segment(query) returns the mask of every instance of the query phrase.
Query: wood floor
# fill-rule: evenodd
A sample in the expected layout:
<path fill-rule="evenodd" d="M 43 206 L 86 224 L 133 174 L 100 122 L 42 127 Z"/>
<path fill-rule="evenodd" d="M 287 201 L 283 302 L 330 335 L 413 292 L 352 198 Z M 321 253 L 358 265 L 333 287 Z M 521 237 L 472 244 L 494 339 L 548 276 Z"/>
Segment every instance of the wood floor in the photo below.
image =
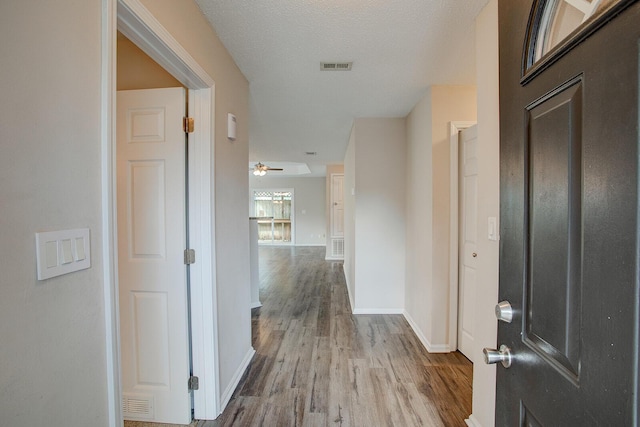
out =
<path fill-rule="evenodd" d="M 216 421 L 199 421 L 193 424 L 199 427 L 240 426 L 338 426 L 465 426 L 464 420 L 471 414 L 472 364 L 460 353 L 428 354 L 402 315 L 351 315 L 341 263 L 324 261 L 324 247 L 264 247 L 260 249 L 261 297 L 262 307 L 252 311 L 253 344 L 256 354 L 223 414 Z"/>

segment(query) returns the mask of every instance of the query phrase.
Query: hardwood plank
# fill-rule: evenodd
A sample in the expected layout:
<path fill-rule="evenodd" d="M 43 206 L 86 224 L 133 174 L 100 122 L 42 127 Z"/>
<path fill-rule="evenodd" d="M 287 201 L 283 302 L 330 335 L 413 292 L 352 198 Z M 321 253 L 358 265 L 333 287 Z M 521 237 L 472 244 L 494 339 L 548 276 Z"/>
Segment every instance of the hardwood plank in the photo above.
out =
<path fill-rule="evenodd" d="M 199 422 L 197 427 L 242 426 L 334 426 L 340 427 L 363 426 L 463 426 L 471 411 L 472 364 L 460 353 L 428 354 L 402 315 L 352 315 L 341 263 L 324 261 L 324 248 L 308 247 L 264 247 L 260 249 L 261 296 L 262 308 L 252 310 L 252 341 L 257 353 L 223 414 L 215 421 Z"/>
<path fill-rule="evenodd" d="M 307 387 L 308 399 L 308 413 L 328 413 L 328 407 L 329 381 L 330 361 L 331 353 L 328 337 L 318 337 L 316 340 L 313 352 L 311 369 L 309 373 L 309 383 Z"/>

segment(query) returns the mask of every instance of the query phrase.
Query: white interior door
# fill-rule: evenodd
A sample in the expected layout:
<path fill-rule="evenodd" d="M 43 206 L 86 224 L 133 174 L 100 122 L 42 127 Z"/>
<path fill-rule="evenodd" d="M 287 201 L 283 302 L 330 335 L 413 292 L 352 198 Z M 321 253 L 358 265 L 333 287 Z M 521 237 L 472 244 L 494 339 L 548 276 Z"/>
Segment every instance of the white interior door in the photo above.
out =
<path fill-rule="evenodd" d="M 119 294 L 123 413 L 125 419 L 154 421 L 165 423 L 188 424 L 191 420 L 191 398 L 188 390 L 189 364 L 186 270 L 183 253 L 186 242 L 185 201 L 185 135 L 181 127 L 185 109 L 185 92 L 183 88 L 119 91 L 117 97 L 117 197 Z"/>
<path fill-rule="evenodd" d="M 458 333 L 458 348 L 467 358 L 473 362 L 475 305 L 477 288 L 476 283 L 476 267 L 479 256 L 476 251 L 477 235 L 477 137 L 477 126 L 473 126 L 460 132 L 459 143 L 460 174 L 459 181 L 459 278 Z"/>
<path fill-rule="evenodd" d="M 331 220 L 332 222 L 332 237 L 344 237 L 344 195 L 343 188 L 344 174 L 331 174 L 331 194 L 332 216 Z"/>

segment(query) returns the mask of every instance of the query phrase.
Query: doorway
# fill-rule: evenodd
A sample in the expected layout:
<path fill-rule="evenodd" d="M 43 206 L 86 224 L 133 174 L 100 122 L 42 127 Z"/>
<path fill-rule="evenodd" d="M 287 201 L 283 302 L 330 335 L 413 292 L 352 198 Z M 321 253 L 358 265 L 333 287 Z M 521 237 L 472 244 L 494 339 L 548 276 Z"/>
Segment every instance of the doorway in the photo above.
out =
<path fill-rule="evenodd" d="M 330 224 L 329 228 L 331 232 L 330 237 L 330 247 L 329 249 L 330 259 L 340 260 L 344 259 L 344 173 L 332 173 L 330 176 Z"/>
<path fill-rule="evenodd" d="M 185 177 L 188 157 L 186 134 L 182 128 L 186 91 L 181 87 L 152 89 L 119 90 L 117 94 L 117 157 L 118 267 L 123 407 L 123 416 L 128 420 L 136 421 L 147 420 L 166 423 L 187 424 L 191 421 L 192 396 L 184 381 L 192 372 L 191 361 L 189 311 L 189 266 L 183 263 L 183 252 L 187 244 L 188 185 Z"/>
<path fill-rule="evenodd" d="M 460 228 L 459 196 L 460 166 L 459 162 L 460 156 L 459 148 L 460 132 L 477 124 L 476 122 L 468 121 L 451 121 L 449 125 L 450 190 L 450 226 L 449 235 L 450 237 L 449 248 L 449 324 L 448 347 L 449 351 L 456 351 L 459 347 L 458 339 L 459 319 L 459 286 L 460 264 L 459 248 Z"/>
<path fill-rule="evenodd" d="M 103 245 L 104 270 L 106 318 L 109 412 L 112 416 L 109 425 L 121 425 L 122 419 L 120 384 L 118 307 L 115 302 L 118 296 L 117 269 L 117 237 L 115 225 L 116 194 L 115 189 L 115 118 L 113 114 L 115 102 L 115 82 L 113 78 L 116 52 L 116 27 L 180 82 L 190 90 L 189 111 L 199 124 L 190 139 L 189 179 L 190 183 L 189 204 L 191 208 L 188 219 L 190 226 L 190 247 L 195 249 L 200 261 L 191 267 L 191 280 L 193 372 L 200 380 L 198 390 L 194 392 L 194 404 L 195 416 L 199 419 L 213 419 L 219 414 L 220 400 L 218 389 L 217 321 L 214 310 L 216 303 L 214 264 L 215 257 L 212 232 L 213 214 L 212 208 L 213 190 L 212 184 L 213 168 L 212 156 L 214 95 L 215 85 L 213 80 L 202 68 L 157 21 L 140 2 L 131 0 L 105 0 L 103 19 L 105 30 L 103 34 L 103 111 L 103 149 L 102 164 L 103 170 L 102 191 L 104 204 L 103 233 L 107 237 Z"/>
<path fill-rule="evenodd" d="M 478 215 L 478 181 L 477 124 L 459 132 L 459 195 L 459 239 L 458 248 L 459 252 L 458 299 L 458 350 L 464 354 L 471 362 L 475 362 L 474 353 L 476 294 L 476 286 L 478 255 L 477 251 L 478 231 L 477 219 Z"/>

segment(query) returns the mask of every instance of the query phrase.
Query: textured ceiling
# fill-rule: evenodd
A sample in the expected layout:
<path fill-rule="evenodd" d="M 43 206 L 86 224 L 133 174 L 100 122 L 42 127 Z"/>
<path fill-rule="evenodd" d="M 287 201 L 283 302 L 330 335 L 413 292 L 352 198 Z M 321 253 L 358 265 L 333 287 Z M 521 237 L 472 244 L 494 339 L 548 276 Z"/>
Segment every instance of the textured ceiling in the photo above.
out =
<path fill-rule="evenodd" d="M 250 83 L 250 161 L 267 163 L 273 161 L 307 162 L 314 172 L 321 165 L 342 162 L 354 117 L 405 117 L 431 84 L 475 84 L 474 19 L 488 0 L 195 0 Z M 320 64 L 322 62 L 353 61 L 353 71 L 320 71 Z M 318 153 L 312 159 L 305 155 L 308 150 Z"/>

